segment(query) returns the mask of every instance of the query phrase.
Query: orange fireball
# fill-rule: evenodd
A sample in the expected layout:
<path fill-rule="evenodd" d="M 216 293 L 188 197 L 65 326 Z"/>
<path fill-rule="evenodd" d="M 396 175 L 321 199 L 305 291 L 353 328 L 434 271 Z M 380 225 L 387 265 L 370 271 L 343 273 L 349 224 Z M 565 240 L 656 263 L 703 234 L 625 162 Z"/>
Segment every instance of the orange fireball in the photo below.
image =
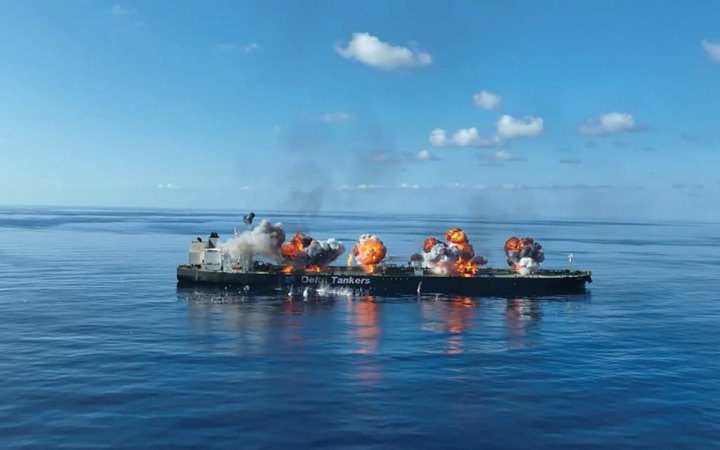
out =
<path fill-rule="evenodd" d="M 439 243 L 441 242 L 435 238 L 431 237 L 430 237 L 426 239 L 425 238 L 423 245 L 423 251 L 427 253 L 431 251 L 433 247 Z"/>
<path fill-rule="evenodd" d="M 386 255 L 386 248 L 382 241 L 375 235 L 366 234 L 361 236 L 358 240 L 356 245 L 353 250 L 352 254 L 354 255 L 357 262 L 368 272 L 373 272 L 376 265 L 383 261 Z"/>
<path fill-rule="evenodd" d="M 289 260 L 293 260 L 297 259 L 298 254 L 305 248 L 308 240 L 312 240 L 301 232 L 297 232 L 294 237 L 292 241 L 287 242 L 282 246 L 281 250 L 281 254 L 284 258 Z"/>
<path fill-rule="evenodd" d="M 446 240 L 451 243 L 460 245 L 468 243 L 467 235 L 462 229 L 458 228 L 451 228 L 446 234 Z"/>

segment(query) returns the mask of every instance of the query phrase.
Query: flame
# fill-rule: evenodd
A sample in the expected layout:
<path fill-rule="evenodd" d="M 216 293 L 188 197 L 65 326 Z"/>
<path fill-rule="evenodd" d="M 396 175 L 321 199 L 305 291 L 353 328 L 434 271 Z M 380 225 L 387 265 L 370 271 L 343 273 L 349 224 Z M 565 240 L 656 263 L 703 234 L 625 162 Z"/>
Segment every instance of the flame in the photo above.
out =
<path fill-rule="evenodd" d="M 446 240 L 454 244 L 463 245 L 468 244 L 467 236 L 463 230 L 459 228 L 451 228 L 446 234 Z"/>
<path fill-rule="evenodd" d="M 375 273 L 376 265 L 380 263 L 385 257 L 387 251 L 385 246 L 381 240 L 376 236 L 372 235 L 362 235 L 359 239 L 351 254 L 367 273 Z"/>
<path fill-rule="evenodd" d="M 531 237 L 519 238 L 512 236 L 505 242 L 504 249 L 507 259 L 508 265 L 516 272 L 523 274 L 531 273 L 538 265 L 544 261 L 544 255 L 542 246 Z M 528 268 L 527 263 L 523 263 L 523 258 L 529 257 L 533 262 L 532 266 Z"/>
<path fill-rule="evenodd" d="M 423 251 L 427 253 L 428 252 L 430 252 L 433 247 L 439 243 L 441 242 L 435 238 L 431 237 L 430 237 L 426 239 L 425 240 L 423 244 Z"/>
<path fill-rule="evenodd" d="M 322 270 L 323 269 L 319 266 L 310 265 L 312 266 L 306 266 L 302 268 L 298 268 L 291 264 L 284 267 L 282 272 L 287 274 L 300 271 L 307 272 L 321 272 Z"/>
<path fill-rule="evenodd" d="M 525 246 L 527 244 L 533 242 L 532 238 L 521 239 L 513 236 L 506 240 L 504 246 L 504 250 L 507 254 L 508 251 L 517 252 L 521 251 Z"/>
<path fill-rule="evenodd" d="M 347 267 L 351 267 L 352 265 L 353 256 L 353 252 L 350 252 L 347 259 Z"/>
<path fill-rule="evenodd" d="M 305 243 L 308 238 L 301 232 L 297 232 L 291 241 L 286 242 L 281 248 L 281 255 L 286 259 L 294 261 L 297 257 L 300 252 L 305 248 Z"/>
<path fill-rule="evenodd" d="M 479 270 L 479 266 L 488 263 L 483 257 L 475 257 L 474 249 L 469 242 L 466 233 L 461 229 L 456 227 L 449 230 L 445 236 L 449 244 L 445 244 L 437 239 L 430 237 L 425 240 L 423 244 L 423 251 L 428 254 L 436 245 L 441 244 L 457 249 L 458 255 L 457 260 L 448 267 L 449 272 L 464 277 L 476 276 Z"/>

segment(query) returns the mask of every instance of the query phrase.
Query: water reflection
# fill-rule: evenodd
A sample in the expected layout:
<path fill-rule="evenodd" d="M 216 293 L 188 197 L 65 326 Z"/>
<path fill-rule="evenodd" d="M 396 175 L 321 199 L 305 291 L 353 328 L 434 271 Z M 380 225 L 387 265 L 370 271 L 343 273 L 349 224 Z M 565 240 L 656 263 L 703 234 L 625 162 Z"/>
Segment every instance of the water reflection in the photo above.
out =
<path fill-rule="evenodd" d="M 513 349 L 522 349 L 528 347 L 528 335 L 533 327 L 537 325 L 542 318 L 541 301 L 527 298 L 513 298 L 507 300 L 505 315 L 505 324 L 508 337 L 508 346 Z"/>
<path fill-rule="evenodd" d="M 494 298 L 423 296 L 419 300 L 411 299 L 384 298 L 380 301 L 374 297 L 325 297 L 249 296 L 241 292 L 218 290 L 178 290 L 178 298 L 187 302 L 191 327 L 198 336 L 209 337 L 229 333 L 234 338 L 222 344 L 240 353 L 289 352 L 325 352 L 330 349 L 340 354 L 354 354 L 376 356 L 382 352 L 406 351 L 410 339 L 417 350 L 457 355 L 472 352 L 496 351 L 503 348 L 522 349 L 533 345 L 542 336 L 538 331 L 543 319 L 543 309 L 554 302 L 563 302 L 571 311 L 576 300 L 586 300 L 589 295 L 554 298 Z M 360 379 L 375 379 L 380 376 L 378 367 L 371 367 L 371 360 L 358 360 Z M 393 304 L 393 300 L 403 302 L 403 307 Z"/>
<path fill-rule="evenodd" d="M 350 309 L 352 317 L 352 322 L 354 326 L 353 330 L 357 347 L 357 353 L 364 354 L 375 353 L 377 349 L 380 332 L 380 325 L 378 320 L 380 304 L 376 302 L 376 297 L 364 297 L 356 301 L 350 300 Z"/>
<path fill-rule="evenodd" d="M 423 320 L 421 327 L 422 330 L 440 334 L 444 336 L 443 352 L 450 354 L 460 354 L 466 352 L 466 345 L 465 341 L 466 335 L 472 324 L 480 302 L 478 298 L 468 297 L 452 296 L 450 297 L 436 297 L 432 300 L 423 300 L 420 304 Z"/>

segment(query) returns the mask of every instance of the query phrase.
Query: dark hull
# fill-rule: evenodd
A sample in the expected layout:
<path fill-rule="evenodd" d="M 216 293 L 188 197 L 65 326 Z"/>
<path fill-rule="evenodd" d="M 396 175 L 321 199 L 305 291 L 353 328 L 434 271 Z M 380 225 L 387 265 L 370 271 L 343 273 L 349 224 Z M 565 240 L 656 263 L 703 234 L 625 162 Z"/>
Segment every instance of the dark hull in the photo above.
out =
<path fill-rule="evenodd" d="M 521 276 L 507 271 L 495 270 L 484 270 L 479 275 L 471 277 L 443 276 L 431 274 L 416 275 L 411 271 L 403 271 L 395 273 L 371 274 L 352 270 L 334 269 L 319 273 L 301 272 L 287 274 L 280 272 L 219 272 L 203 271 L 196 267 L 179 266 L 177 270 L 178 287 L 198 286 L 235 287 L 246 289 L 252 292 L 277 290 L 288 291 L 309 288 L 331 292 L 361 295 L 398 295 L 433 294 L 483 296 L 532 296 L 576 293 L 585 291 L 586 283 L 592 282 L 591 273 L 583 271 L 559 271 L 543 270 L 529 276 Z"/>

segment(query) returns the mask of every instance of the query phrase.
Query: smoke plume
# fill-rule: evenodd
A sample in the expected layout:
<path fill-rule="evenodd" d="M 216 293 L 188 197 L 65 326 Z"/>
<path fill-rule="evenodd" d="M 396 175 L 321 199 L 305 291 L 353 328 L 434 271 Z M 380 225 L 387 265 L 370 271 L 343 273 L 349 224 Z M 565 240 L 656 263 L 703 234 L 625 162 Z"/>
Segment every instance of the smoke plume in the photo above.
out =
<path fill-rule="evenodd" d="M 507 264 L 517 272 L 524 276 L 528 275 L 534 272 L 544 260 L 544 252 L 541 245 L 532 238 L 518 238 L 513 236 L 506 241 L 504 246 L 504 250 L 507 257 Z"/>
<path fill-rule="evenodd" d="M 475 256 L 474 248 L 470 244 L 464 231 L 459 228 L 453 228 L 447 232 L 446 237 L 448 242 L 444 242 L 432 237 L 426 239 L 423 244 L 423 266 L 438 274 L 470 276 L 477 274 L 480 266 L 488 262 L 481 256 Z"/>
<path fill-rule="evenodd" d="M 285 239 L 285 233 L 282 223 L 271 224 L 268 220 L 263 220 L 251 231 L 245 231 L 232 239 L 223 245 L 223 249 L 233 258 L 251 263 L 256 257 L 260 256 L 275 260 L 280 260 L 280 249 Z"/>
<path fill-rule="evenodd" d="M 303 268 L 309 266 L 315 266 L 320 267 L 329 265 L 345 252 L 345 248 L 342 243 L 334 239 L 322 240 L 316 240 L 308 236 L 301 232 L 295 234 L 292 240 L 284 244 L 281 248 L 281 254 L 284 259 L 291 264 L 291 268 Z"/>

